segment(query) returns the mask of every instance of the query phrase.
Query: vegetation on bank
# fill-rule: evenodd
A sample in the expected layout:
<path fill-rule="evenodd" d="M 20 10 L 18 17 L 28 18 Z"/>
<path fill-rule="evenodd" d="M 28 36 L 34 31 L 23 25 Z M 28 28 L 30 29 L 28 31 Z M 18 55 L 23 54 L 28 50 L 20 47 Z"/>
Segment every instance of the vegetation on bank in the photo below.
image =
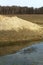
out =
<path fill-rule="evenodd" d="M 43 41 L 43 15 L 16 15 L 19 19 L 22 19 L 29 22 L 30 21 L 30 24 L 29 25 L 32 23 L 34 24 L 37 24 L 38 25 L 38 27 L 41 27 L 42 29 L 40 30 L 40 28 L 39 29 L 37 28 L 39 30 L 35 31 L 35 29 L 34 30 L 30 30 L 30 29 L 28 30 L 27 29 L 23 29 L 23 30 L 20 29 L 19 32 L 18 31 L 4 31 L 4 30 L 0 31 L 0 55 L 12 54 L 12 53 L 16 53 L 19 50 L 34 43 L 35 42 L 40 40 L 40 41 Z M 10 16 L 2 15 L 0 16 L 0 24 L 3 21 L 3 23 L 8 20 L 9 22 L 11 23 L 11 19 L 12 19 L 12 17 L 15 17 L 15 15 L 14 16 L 11 15 L 11 16 L 9 15 Z M 19 39 L 23 39 L 21 41 L 17 41 L 18 37 Z M 24 36 L 24 33 L 27 34 Z M 8 18 L 10 18 L 10 22 Z M 26 37 L 28 40 L 26 40 Z M 6 18 L 5 20 L 4 18 Z M 34 26 L 33 28 L 35 28 Z M 23 40 L 25 38 L 25 40 Z M 15 42 L 14 40 L 16 40 Z M 14 22 L 14 19 L 13 19 Z M 19 21 L 22 22 L 22 21 Z M 23 33 L 23 34 L 20 34 Z M 4 17 L 2 18 L 2 17 Z M 7 18 L 7 17 L 9 17 Z M 14 34 L 12 35 L 12 34 Z M 6 35 L 8 35 L 6 36 Z M 25 37 L 23 38 L 23 37 Z M 6 40 L 4 41 L 4 40 Z M 31 26 L 30 26 L 31 27 Z M 8 41 L 7 41 L 8 40 Z"/>

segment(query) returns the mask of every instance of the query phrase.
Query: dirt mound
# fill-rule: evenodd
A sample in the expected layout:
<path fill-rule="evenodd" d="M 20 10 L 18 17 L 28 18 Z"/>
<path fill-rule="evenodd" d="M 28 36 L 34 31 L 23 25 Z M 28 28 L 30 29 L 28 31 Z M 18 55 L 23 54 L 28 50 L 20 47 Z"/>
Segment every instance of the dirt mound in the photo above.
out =
<path fill-rule="evenodd" d="M 42 37 L 42 28 L 38 25 L 29 21 L 24 20 L 19 18 L 16 16 L 10 17 L 4 16 L 0 16 L 0 40 L 13 40 L 11 39 L 15 40 L 19 40 L 32 39 L 37 38 L 35 39 Z"/>
<path fill-rule="evenodd" d="M 2 19 L 0 19 L 0 30 L 13 30 L 11 29 L 18 31 L 20 29 L 27 28 L 25 29 L 35 30 L 39 30 L 40 28 L 41 27 L 36 24 L 32 23 L 32 22 L 21 19 L 15 16 L 16 17 L 2 17 Z"/>

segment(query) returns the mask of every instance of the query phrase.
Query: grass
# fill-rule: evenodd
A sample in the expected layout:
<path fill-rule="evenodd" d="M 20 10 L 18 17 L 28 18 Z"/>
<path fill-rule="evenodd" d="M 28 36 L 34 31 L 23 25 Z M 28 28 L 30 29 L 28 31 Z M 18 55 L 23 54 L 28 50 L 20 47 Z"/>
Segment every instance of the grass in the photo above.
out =
<path fill-rule="evenodd" d="M 39 15 L 35 14 L 31 14 L 29 15 L 17 15 L 19 18 L 32 22 L 37 24 L 43 26 L 43 14 L 41 15 L 40 13 Z"/>
<path fill-rule="evenodd" d="M 29 46 L 38 42 L 43 41 L 43 40 L 38 41 L 32 40 L 33 41 L 23 42 L 18 42 L 20 43 L 12 42 L 6 42 L 7 44 L 2 45 L 4 44 L 0 45 L 0 56 L 7 55 L 8 54 L 12 54 L 17 52 L 21 49 Z"/>
<path fill-rule="evenodd" d="M 43 41 L 43 32 L 39 34 L 38 32 L 39 35 L 36 34 L 36 32 L 35 33 L 32 31 L 29 30 L 29 31 L 24 29 L 23 31 L 16 32 L 15 30 L 14 32 L 11 31 L 0 31 L 0 40 L 2 40 L 0 41 L 0 55 L 6 55 L 6 54 L 11 54 L 17 52 L 19 50 L 34 43 L 34 42 L 36 42 L 36 41 L 41 41 L 42 40 Z M 30 21 L 30 22 L 34 23 L 40 26 L 43 28 L 43 15 L 16 15 L 18 17 L 27 21 Z M 24 36 L 25 40 L 22 41 L 14 41 L 14 40 L 17 40 L 18 38 L 23 39 L 23 36 Z M 6 34 L 8 34 L 9 33 L 9 36 L 7 36 L 8 38 L 6 38 Z M 26 36 L 24 36 L 24 32 L 25 32 Z M 29 36 L 27 37 L 27 34 L 29 34 Z M 28 39 L 29 38 L 29 40 L 26 40 L 26 38 Z M 8 41 L 5 40 L 5 39 L 8 39 Z M 8 17 L 10 17 L 9 15 Z M 23 34 L 21 34 L 22 32 Z M 13 36 L 11 34 L 13 34 Z M 4 36 L 3 36 L 4 33 Z M 20 37 L 19 37 L 20 34 Z M 0 20 L 1 21 L 1 19 Z M 15 32 L 15 34 L 14 33 Z M 1 38 L 1 37 L 3 37 Z M 11 37 L 13 37 L 11 38 Z M 14 15 L 15 16 L 15 15 Z M 12 17 L 12 16 L 11 16 Z M 1 17 L 0 17 L 1 18 Z M 43 30 L 43 29 L 42 29 Z M 40 31 L 41 32 L 41 31 Z M 29 33 L 30 33 L 30 34 Z M 31 36 L 31 37 L 30 37 Z M 4 37 L 5 37 L 5 38 Z M 5 41 L 4 41 L 5 40 Z M 12 41 L 13 40 L 13 41 Z"/>

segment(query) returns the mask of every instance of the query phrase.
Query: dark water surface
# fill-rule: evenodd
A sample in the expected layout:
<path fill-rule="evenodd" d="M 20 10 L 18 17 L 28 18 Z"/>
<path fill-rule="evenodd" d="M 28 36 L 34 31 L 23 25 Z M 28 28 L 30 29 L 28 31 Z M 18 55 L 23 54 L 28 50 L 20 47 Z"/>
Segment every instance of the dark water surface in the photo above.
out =
<path fill-rule="evenodd" d="M 29 47 L 27 47 L 14 54 L 4 56 L 0 56 L 0 65 L 43 65 L 43 42 L 40 42 L 36 44 Z"/>

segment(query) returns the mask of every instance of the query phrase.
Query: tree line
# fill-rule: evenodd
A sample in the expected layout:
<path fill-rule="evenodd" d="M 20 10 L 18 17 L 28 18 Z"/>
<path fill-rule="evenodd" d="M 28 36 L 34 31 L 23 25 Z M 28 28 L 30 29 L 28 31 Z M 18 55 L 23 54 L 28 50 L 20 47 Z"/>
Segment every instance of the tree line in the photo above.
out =
<path fill-rule="evenodd" d="M 43 7 L 37 8 L 30 7 L 26 7 L 14 6 L 0 6 L 0 14 L 43 14 Z"/>

